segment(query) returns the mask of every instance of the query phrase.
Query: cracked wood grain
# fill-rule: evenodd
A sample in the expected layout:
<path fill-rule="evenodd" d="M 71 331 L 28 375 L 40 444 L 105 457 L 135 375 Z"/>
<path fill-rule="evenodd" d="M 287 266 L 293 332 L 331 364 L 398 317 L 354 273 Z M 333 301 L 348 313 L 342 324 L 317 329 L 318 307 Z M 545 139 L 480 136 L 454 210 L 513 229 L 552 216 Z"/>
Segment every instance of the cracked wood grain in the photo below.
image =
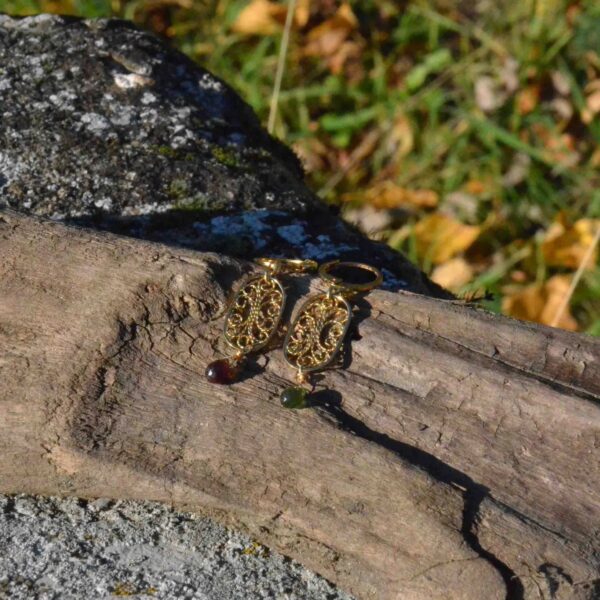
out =
<path fill-rule="evenodd" d="M 220 255 L 197 253 L 66 226 L 4 211 L 0 213 L 0 492 L 11 492 L 152 499 L 213 516 L 228 525 L 239 527 L 300 561 L 362 598 L 549 598 L 595 598 L 600 590 L 599 563 L 600 344 L 592 338 L 505 319 L 455 303 L 408 294 L 373 292 L 358 303 L 354 340 L 347 346 L 343 369 L 330 369 L 319 380 L 318 408 L 295 412 L 279 408 L 278 395 L 292 377 L 278 350 L 258 358 L 247 377 L 231 387 L 210 386 L 202 377 L 206 363 L 218 352 L 222 310 L 231 287 L 249 272 L 249 266 Z M 309 290 L 301 280 L 289 290 L 294 300 Z"/>

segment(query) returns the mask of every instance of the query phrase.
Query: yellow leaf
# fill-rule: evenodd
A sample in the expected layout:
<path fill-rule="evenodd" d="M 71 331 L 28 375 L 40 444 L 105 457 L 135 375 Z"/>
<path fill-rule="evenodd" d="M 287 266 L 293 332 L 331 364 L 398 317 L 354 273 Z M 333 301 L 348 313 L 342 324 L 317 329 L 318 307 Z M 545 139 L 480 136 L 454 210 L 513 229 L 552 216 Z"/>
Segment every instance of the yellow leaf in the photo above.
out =
<path fill-rule="evenodd" d="M 581 219 L 570 226 L 561 219 L 551 225 L 542 244 L 542 250 L 545 261 L 550 266 L 561 266 L 575 269 L 579 267 L 586 253 L 592 244 L 596 228 L 600 226 L 600 219 Z M 597 259 L 597 250 L 594 250 L 591 259 L 587 262 L 586 269 L 594 269 Z"/>
<path fill-rule="evenodd" d="M 296 25 L 301 28 L 305 27 L 309 20 L 310 16 L 310 0 L 297 0 L 297 3 L 294 18 Z"/>
<path fill-rule="evenodd" d="M 232 26 L 233 32 L 249 35 L 272 35 L 280 30 L 286 14 L 287 10 L 286 6 L 267 0 L 252 0 L 238 15 Z"/>
<path fill-rule="evenodd" d="M 589 111 L 594 114 L 600 112 L 600 90 L 597 90 L 588 96 L 586 100 L 586 104 Z"/>
<path fill-rule="evenodd" d="M 518 319 L 532 321 L 548 325 L 552 323 L 566 296 L 570 286 L 571 276 L 565 275 L 555 275 L 543 284 L 533 284 L 511 295 L 505 296 L 502 303 L 503 312 Z M 575 331 L 579 326 L 567 308 L 556 326 L 560 328 Z"/>
<path fill-rule="evenodd" d="M 480 234 L 481 228 L 477 226 L 468 226 L 444 214 L 436 213 L 424 218 L 415 225 L 414 232 L 417 244 L 417 250 L 420 256 L 429 258 L 433 264 L 442 264 L 457 254 L 468 249 Z"/>
<path fill-rule="evenodd" d="M 388 142 L 391 147 L 395 162 L 398 162 L 412 151 L 414 144 L 414 135 L 411 123 L 404 113 L 400 113 L 395 119 L 389 133 Z"/>
<path fill-rule="evenodd" d="M 474 273 L 473 269 L 469 263 L 460 257 L 456 257 L 436 267 L 431 275 L 431 279 L 443 287 L 452 291 L 457 291 L 472 280 Z"/>
<path fill-rule="evenodd" d="M 375 208 L 385 208 L 389 209 L 402 207 L 431 208 L 437 206 L 438 200 L 438 195 L 435 191 L 423 189 L 409 189 L 401 187 L 388 180 L 386 180 L 367 189 L 364 195 L 366 202 L 370 204 Z"/>

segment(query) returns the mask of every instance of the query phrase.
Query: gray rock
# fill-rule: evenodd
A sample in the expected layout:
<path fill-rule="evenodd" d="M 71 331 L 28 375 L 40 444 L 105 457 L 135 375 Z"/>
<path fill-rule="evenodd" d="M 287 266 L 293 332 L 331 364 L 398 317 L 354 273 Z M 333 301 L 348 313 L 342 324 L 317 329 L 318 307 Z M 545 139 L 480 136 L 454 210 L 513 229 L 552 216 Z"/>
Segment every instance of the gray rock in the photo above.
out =
<path fill-rule="evenodd" d="M 84 20 L 46 15 L 19 19 L 0 15 L 0 203 L 24 211 L 172 244 L 248 258 L 259 256 L 311 257 L 323 261 L 336 258 L 367 261 L 383 269 L 387 289 L 405 289 L 436 296 L 449 297 L 403 257 L 386 246 L 370 240 L 337 217 L 304 185 L 302 167 L 293 152 L 263 131 L 255 114 L 225 83 L 151 35 L 119 20 Z"/>
<path fill-rule="evenodd" d="M 301 164 L 290 150 L 266 134 L 251 109 L 224 82 L 192 63 L 187 57 L 166 47 L 154 36 L 138 30 L 123 20 L 82 20 L 46 15 L 21 19 L 0 16 L 0 158 L 1 190 L 9 204 L 38 214 L 54 216 L 75 216 L 106 212 L 130 216 L 164 211 L 173 207 L 231 211 L 264 208 L 303 211 L 319 203 L 303 184 Z"/>
<path fill-rule="evenodd" d="M 336 589 L 333 585 L 294 562 L 258 544 L 246 536 L 228 530 L 205 518 L 175 511 L 157 503 L 101 500 L 90 502 L 74 499 L 63 500 L 28 496 L 0 497 L 0 599 L 15 600 L 84 600 L 91 600 L 129 596 L 144 599 L 184 599 L 229 600 L 253 598 L 320 600 L 351 600 L 350 596 Z"/>

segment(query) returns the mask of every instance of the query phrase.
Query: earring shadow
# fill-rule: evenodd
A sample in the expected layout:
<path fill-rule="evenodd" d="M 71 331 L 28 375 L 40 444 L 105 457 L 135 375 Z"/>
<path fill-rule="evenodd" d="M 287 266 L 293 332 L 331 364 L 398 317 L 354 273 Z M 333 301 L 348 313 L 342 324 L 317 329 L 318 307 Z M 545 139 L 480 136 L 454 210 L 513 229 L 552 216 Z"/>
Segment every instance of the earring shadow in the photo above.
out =
<path fill-rule="evenodd" d="M 307 408 L 322 408 L 329 411 L 335 410 L 340 408 L 342 404 L 342 395 L 337 391 L 329 388 L 325 388 L 313 392 L 310 394 Z"/>
<path fill-rule="evenodd" d="M 341 358 L 341 363 L 339 366 L 343 369 L 348 369 L 352 362 L 352 342 L 360 340 L 362 336 L 359 331 L 360 325 L 363 321 L 371 316 L 372 308 L 370 303 L 365 299 L 364 294 L 353 297 L 354 308 L 350 326 L 342 347 Z"/>
<path fill-rule="evenodd" d="M 261 353 L 257 354 L 253 354 L 247 355 L 239 373 L 236 383 L 240 383 L 252 378 L 264 372 L 268 360 L 264 354 Z M 267 362 L 263 365 L 259 365 L 258 359 L 265 356 Z"/>

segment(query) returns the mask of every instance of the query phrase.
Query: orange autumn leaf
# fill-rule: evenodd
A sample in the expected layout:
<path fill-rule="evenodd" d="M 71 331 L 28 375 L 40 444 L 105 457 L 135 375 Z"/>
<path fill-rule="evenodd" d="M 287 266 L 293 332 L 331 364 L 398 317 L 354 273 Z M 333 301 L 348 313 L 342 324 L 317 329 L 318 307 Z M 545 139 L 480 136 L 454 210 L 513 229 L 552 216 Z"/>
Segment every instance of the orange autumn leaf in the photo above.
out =
<path fill-rule="evenodd" d="M 431 275 L 431 278 L 434 282 L 451 291 L 456 292 L 461 288 L 472 280 L 474 273 L 472 266 L 463 258 L 456 257 L 440 265 L 436 266 Z"/>
<path fill-rule="evenodd" d="M 471 179 L 466 183 L 465 187 L 465 191 L 470 194 L 475 195 L 483 194 L 486 190 L 486 186 L 483 181 L 475 179 Z"/>
<path fill-rule="evenodd" d="M 366 202 L 375 208 L 388 209 L 404 207 L 431 208 L 437 206 L 439 200 L 438 195 L 435 191 L 423 189 L 409 189 L 401 187 L 388 180 L 386 180 L 367 189 L 364 195 Z"/>
<path fill-rule="evenodd" d="M 417 250 L 420 256 L 429 258 L 433 264 L 441 264 L 458 254 L 468 249 L 478 237 L 481 231 L 479 226 L 466 225 L 444 214 L 436 213 L 425 217 L 414 226 L 414 234 L 416 238 Z"/>
<path fill-rule="evenodd" d="M 304 49 L 305 55 L 326 58 L 330 69 L 334 72 L 339 72 L 346 58 L 356 52 L 358 46 L 347 41 L 348 36 L 358 27 L 358 21 L 349 4 L 343 3 L 333 16 L 309 31 L 307 38 L 307 43 Z"/>
<path fill-rule="evenodd" d="M 571 276 L 567 275 L 555 275 L 542 284 L 533 284 L 511 295 L 506 295 L 503 300 L 502 307 L 504 313 L 518 319 L 536 322 L 547 325 L 552 324 L 555 317 L 569 291 Z M 563 313 L 556 327 L 573 331 L 578 330 L 578 324 L 567 308 Z"/>
<path fill-rule="evenodd" d="M 600 219 L 580 219 L 570 226 L 561 219 L 551 225 L 542 244 L 542 252 L 546 263 L 550 266 L 560 266 L 577 269 L 593 243 L 596 228 L 600 227 Z M 587 263 L 586 269 L 593 269 L 597 261 L 597 251 L 595 248 L 591 258 Z"/>
<path fill-rule="evenodd" d="M 531 126 L 531 130 L 542 143 L 545 149 L 545 154 L 548 160 L 559 164 L 564 167 L 573 166 L 579 161 L 580 156 L 577 150 L 577 140 L 571 133 L 561 133 L 540 123 L 536 123 Z"/>
<path fill-rule="evenodd" d="M 286 6 L 269 0 L 252 0 L 245 8 L 241 10 L 232 26 L 233 32 L 249 35 L 271 35 L 277 33 L 281 28 L 286 16 L 287 10 Z"/>
<path fill-rule="evenodd" d="M 579 155 L 576 149 L 576 140 L 574 136 L 567 133 L 560 134 L 562 135 L 549 138 L 545 144 L 549 158 L 554 161 L 564 166 L 574 166 L 579 160 Z"/>
<path fill-rule="evenodd" d="M 540 95 L 540 88 L 539 84 L 531 84 L 519 92 L 516 97 L 516 106 L 518 114 L 525 115 L 530 113 L 538 106 Z"/>

